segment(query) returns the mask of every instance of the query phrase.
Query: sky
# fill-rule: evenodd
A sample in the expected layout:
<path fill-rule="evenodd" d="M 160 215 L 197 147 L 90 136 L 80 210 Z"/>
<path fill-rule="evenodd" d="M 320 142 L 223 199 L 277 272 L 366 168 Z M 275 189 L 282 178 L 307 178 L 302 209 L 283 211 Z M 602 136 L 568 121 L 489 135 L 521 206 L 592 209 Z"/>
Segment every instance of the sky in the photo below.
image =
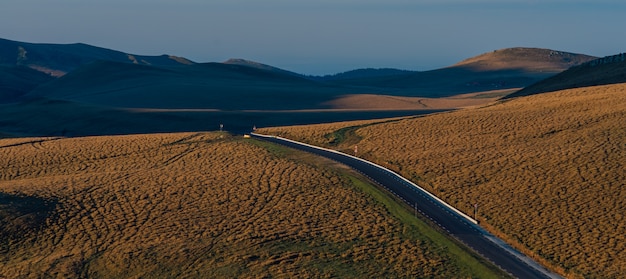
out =
<path fill-rule="evenodd" d="M 359 68 L 394 68 L 423 71 L 449 66 L 464 59 L 497 49 L 513 47 L 536 47 L 599 56 L 605 56 L 626 52 L 626 1 L 619 0 L 325 0 L 0 0 L 0 38 L 33 43 L 83 43 L 139 55 L 157 55 L 166 54 L 180 56 L 199 62 L 221 62 L 231 58 L 243 58 L 304 74 L 315 75 L 333 74 Z"/>

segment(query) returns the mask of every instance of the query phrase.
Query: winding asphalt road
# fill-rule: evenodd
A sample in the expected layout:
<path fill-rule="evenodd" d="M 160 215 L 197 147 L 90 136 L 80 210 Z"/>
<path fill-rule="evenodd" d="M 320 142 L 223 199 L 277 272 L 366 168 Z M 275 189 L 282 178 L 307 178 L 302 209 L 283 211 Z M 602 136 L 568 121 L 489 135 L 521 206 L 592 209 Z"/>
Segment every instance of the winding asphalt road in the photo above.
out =
<path fill-rule="evenodd" d="M 430 219 L 448 233 L 511 275 L 518 278 L 562 278 L 543 267 L 478 226 L 472 218 L 458 211 L 411 182 L 391 171 L 375 164 L 343 153 L 289 140 L 283 138 L 252 133 L 253 137 L 322 156 L 342 163 L 360 172 L 404 201 L 411 207 L 416 207 L 422 214 Z"/>

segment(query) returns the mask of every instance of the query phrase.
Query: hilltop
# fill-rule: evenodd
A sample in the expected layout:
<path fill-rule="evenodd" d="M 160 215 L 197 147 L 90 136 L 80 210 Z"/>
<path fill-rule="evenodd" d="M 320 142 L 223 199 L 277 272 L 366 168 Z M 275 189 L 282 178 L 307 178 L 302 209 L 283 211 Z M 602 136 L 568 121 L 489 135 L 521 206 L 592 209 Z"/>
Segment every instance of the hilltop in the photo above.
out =
<path fill-rule="evenodd" d="M 462 67 L 485 71 L 508 70 L 512 70 L 516 69 L 528 72 L 536 72 L 559 73 L 570 68 L 587 62 L 596 59 L 596 57 L 581 54 L 577 54 L 547 49 L 535 48 L 527 48 L 517 47 L 498 50 L 482 54 L 462 61 L 451 67 Z"/>
<path fill-rule="evenodd" d="M 344 79 L 335 81 L 335 84 L 356 87 L 372 92 L 385 92 L 382 94 L 407 97 L 431 97 L 438 98 L 470 93 L 511 89 L 519 89 L 554 75 L 571 67 L 596 59 L 591 56 L 537 48 L 510 48 L 495 51 L 467 59 L 449 67 L 429 71 L 406 73 L 396 75 L 373 77 Z"/>

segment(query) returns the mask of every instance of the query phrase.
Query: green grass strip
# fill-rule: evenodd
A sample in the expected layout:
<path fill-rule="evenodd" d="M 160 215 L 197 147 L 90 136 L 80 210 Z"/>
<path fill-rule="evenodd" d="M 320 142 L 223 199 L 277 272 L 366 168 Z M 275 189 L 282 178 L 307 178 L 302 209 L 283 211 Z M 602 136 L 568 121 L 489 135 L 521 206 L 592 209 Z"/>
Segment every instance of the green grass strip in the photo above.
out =
<path fill-rule="evenodd" d="M 492 264 L 474 253 L 469 248 L 461 247 L 456 240 L 454 240 L 435 229 L 423 220 L 421 215 L 416 215 L 410 207 L 402 202 L 392 197 L 390 193 L 386 192 L 366 181 L 353 175 L 349 174 L 344 171 L 342 174 L 348 178 L 356 188 L 371 196 L 375 200 L 383 205 L 393 217 L 397 218 L 400 222 L 409 228 L 405 233 L 409 238 L 432 242 L 441 247 L 451 254 L 453 259 L 457 260 L 457 266 L 465 270 L 475 278 L 498 278 L 509 277 L 508 275 Z"/>

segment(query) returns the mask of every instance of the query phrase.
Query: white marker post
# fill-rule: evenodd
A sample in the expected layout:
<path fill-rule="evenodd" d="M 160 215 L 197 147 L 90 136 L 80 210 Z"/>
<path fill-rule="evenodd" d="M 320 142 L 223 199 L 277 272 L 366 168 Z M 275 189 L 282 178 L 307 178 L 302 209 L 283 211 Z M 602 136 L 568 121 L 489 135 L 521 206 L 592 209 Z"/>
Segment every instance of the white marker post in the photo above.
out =
<path fill-rule="evenodd" d="M 478 203 L 475 203 L 474 208 L 475 209 L 474 212 L 474 220 L 478 223 L 477 215 L 478 211 Z"/>

